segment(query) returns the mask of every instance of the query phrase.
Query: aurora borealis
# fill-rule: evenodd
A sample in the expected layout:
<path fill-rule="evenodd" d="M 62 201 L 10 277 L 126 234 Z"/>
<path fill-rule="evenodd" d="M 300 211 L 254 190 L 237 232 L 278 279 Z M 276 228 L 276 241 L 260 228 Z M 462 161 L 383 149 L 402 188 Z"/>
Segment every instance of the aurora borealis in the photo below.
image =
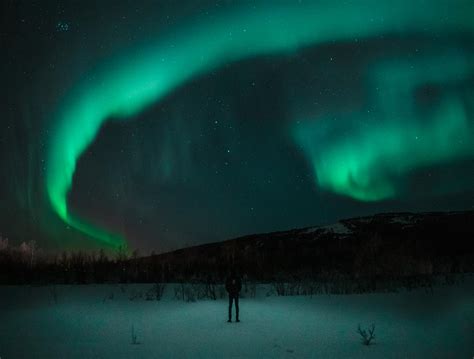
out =
<path fill-rule="evenodd" d="M 352 114 L 345 120 L 346 126 L 352 122 L 367 122 L 362 130 L 356 129 L 350 139 L 332 139 L 329 144 L 323 136 L 329 131 L 334 131 L 332 122 L 325 119 L 317 122 L 311 121 L 296 128 L 296 140 L 303 146 L 315 168 L 315 176 L 321 186 L 363 201 L 375 201 L 397 195 L 396 182 L 389 178 L 401 176 L 412 169 L 432 164 L 447 162 L 452 159 L 472 156 L 474 152 L 473 127 L 464 103 L 472 100 L 470 91 L 460 94 L 447 93 L 435 108 L 418 114 L 415 104 L 412 101 L 416 88 L 426 83 L 437 84 L 453 81 L 461 81 L 474 71 L 474 62 L 472 58 L 450 54 L 405 63 L 402 59 L 395 63 L 382 65 L 374 70 L 375 78 L 372 88 L 384 89 L 374 94 L 374 108 L 372 113 Z"/>
<path fill-rule="evenodd" d="M 2 144 L 3 170 L 33 168 L 22 181 L 15 177 L 4 180 L 3 190 L 17 194 L 5 196 L 2 213 L 12 207 L 27 208 L 25 218 L 34 218 L 32 231 L 55 237 L 60 247 L 72 230 L 73 246 L 94 245 L 115 248 L 126 243 L 143 248 L 169 248 L 258 231 L 269 231 L 321 223 L 349 215 L 353 216 L 379 211 L 465 209 L 473 205 L 474 112 L 474 4 L 470 1 L 330 1 L 277 2 L 262 1 L 251 5 L 237 2 L 191 4 L 150 2 L 135 4 L 125 1 L 108 12 L 105 6 L 62 4 L 46 4 L 39 14 L 22 2 L 7 9 L 12 17 L 6 24 L 17 31 L 8 60 L 4 60 L 4 69 L 17 68 L 8 77 L 20 90 L 8 95 L 5 125 L 21 128 L 14 140 L 6 130 Z M 28 31 L 17 28 L 26 17 L 41 24 L 47 50 L 33 50 L 38 46 Z M 41 54 L 29 82 L 22 75 L 29 51 Z M 32 137 L 16 155 L 11 145 Z M 24 101 L 31 101 L 27 118 L 19 108 L 25 108 Z M 34 84 L 33 99 L 21 97 Z M 48 73 L 54 57 L 54 77 Z M 40 103 L 47 103 L 45 110 L 38 110 Z M 86 20 L 93 12 L 98 20 Z"/>

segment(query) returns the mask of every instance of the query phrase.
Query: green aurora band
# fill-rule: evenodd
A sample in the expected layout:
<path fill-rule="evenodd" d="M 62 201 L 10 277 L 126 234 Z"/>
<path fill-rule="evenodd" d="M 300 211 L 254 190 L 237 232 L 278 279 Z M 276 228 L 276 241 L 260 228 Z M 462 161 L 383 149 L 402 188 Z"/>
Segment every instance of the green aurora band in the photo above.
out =
<path fill-rule="evenodd" d="M 474 4 L 471 0 L 451 1 L 433 1 L 411 0 L 391 1 L 370 0 L 353 2 L 324 1 L 281 4 L 275 5 L 270 3 L 252 7 L 244 7 L 223 13 L 211 21 L 195 21 L 166 39 L 157 39 L 156 44 L 147 48 L 118 56 L 85 78 L 63 101 L 56 114 L 49 144 L 46 178 L 46 192 L 52 208 L 62 220 L 72 227 L 113 248 L 126 244 L 124 238 L 92 225 L 72 214 L 67 206 L 67 195 L 71 187 L 77 160 L 94 139 L 103 123 L 110 118 L 125 118 L 137 114 L 147 106 L 159 100 L 193 77 L 206 73 L 226 63 L 260 55 L 291 52 L 303 47 L 354 38 L 367 38 L 381 34 L 440 33 L 472 33 L 474 28 Z M 390 181 L 375 169 L 383 160 L 391 160 L 412 151 L 414 157 L 427 151 L 429 141 L 436 141 L 446 131 L 464 131 L 465 115 L 455 98 L 443 104 L 440 114 L 448 118 L 437 118 L 423 130 L 414 125 L 406 131 L 392 120 L 388 129 L 382 125 L 366 133 L 354 134 L 353 139 L 333 144 L 328 150 L 316 156 L 310 135 L 302 135 L 302 129 L 295 128 L 295 138 L 305 150 L 314 165 L 318 181 L 324 187 L 362 200 L 374 200 L 389 197 L 395 193 Z M 433 163 L 472 150 L 472 145 L 462 149 L 443 151 L 447 144 L 442 140 L 443 147 L 431 153 L 429 162 Z M 431 133 L 431 137 L 419 142 L 403 140 L 403 132 L 411 136 L 419 131 Z M 420 161 L 410 160 L 407 165 L 401 164 L 398 170 L 402 172 L 417 165 Z M 394 134 L 388 142 L 377 143 L 387 130 Z M 416 85 L 416 74 L 409 75 L 408 86 Z M 409 145 L 410 149 L 404 149 L 398 154 L 396 146 Z M 380 156 L 374 154 L 379 145 L 385 149 Z M 315 122 L 307 132 L 314 133 Z M 429 75 L 423 74 L 421 78 L 430 79 Z M 471 144 L 472 138 L 465 141 Z"/>
<path fill-rule="evenodd" d="M 320 186 L 338 193 L 346 195 L 362 201 L 370 201 L 386 199 L 394 196 L 397 191 L 396 180 L 404 174 L 414 169 L 454 159 L 467 158 L 474 155 L 474 127 L 464 103 L 472 102 L 473 96 L 472 90 L 461 93 L 452 89 L 446 93 L 435 107 L 424 111 L 418 110 L 413 100 L 415 90 L 424 84 L 460 84 L 474 72 L 474 59 L 463 54 L 455 53 L 444 53 L 443 55 L 409 61 L 400 60 L 379 65 L 374 69 L 368 86 L 374 93 L 369 103 L 377 107 L 359 114 L 343 115 L 333 115 L 313 121 L 298 121 L 293 130 L 294 137 L 312 164 Z M 354 123 L 349 138 L 342 135 L 335 138 L 327 133 L 336 133 L 339 120 L 347 127 Z"/>

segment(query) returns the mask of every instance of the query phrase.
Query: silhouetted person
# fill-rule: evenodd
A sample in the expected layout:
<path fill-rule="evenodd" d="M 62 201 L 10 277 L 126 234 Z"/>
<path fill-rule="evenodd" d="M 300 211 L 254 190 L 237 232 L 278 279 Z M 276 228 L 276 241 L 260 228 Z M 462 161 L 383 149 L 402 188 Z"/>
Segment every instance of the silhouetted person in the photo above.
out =
<path fill-rule="evenodd" d="M 234 301 L 235 305 L 236 317 L 236 322 L 240 322 L 239 317 L 239 293 L 242 286 L 241 282 L 241 278 L 233 270 L 231 274 L 226 281 L 226 289 L 229 295 L 229 308 L 228 312 L 229 316 L 228 322 L 231 322 L 232 314 L 232 304 Z"/>

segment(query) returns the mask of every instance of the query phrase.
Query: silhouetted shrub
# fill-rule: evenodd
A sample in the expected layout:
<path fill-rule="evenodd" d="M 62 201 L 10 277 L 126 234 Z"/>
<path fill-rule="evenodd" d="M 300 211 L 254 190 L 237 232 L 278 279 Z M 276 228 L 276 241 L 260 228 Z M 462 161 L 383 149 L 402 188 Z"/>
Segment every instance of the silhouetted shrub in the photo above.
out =
<path fill-rule="evenodd" d="M 375 338 L 375 333 L 374 335 L 375 329 L 375 325 L 373 324 L 366 330 L 361 328 L 360 324 L 359 323 L 357 331 L 361 337 L 362 343 L 367 346 L 371 344 L 371 343 Z"/>
<path fill-rule="evenodd" d="M 162 297 L 166 286 L 166 285 L 162 283 L 155 283 L 145 294 L 145 299 L 149 301 L 154 300 L 160 301 Z"/>
<path fill-rule="evenodd" d="M 143 292 L 138 290 L 132 290 L 129 295 L 129 300 L 132 301 L 133 301 L 144 298 L 143 297 Z"/>
<path fill-rule="evenodd" d="M 135 331 L 134 325 L 132 325 L 131 330 L 131 344 L 136 345 L 140 344 L 139 340 L 138 342 L 138 337 L 136 332 Z"/>

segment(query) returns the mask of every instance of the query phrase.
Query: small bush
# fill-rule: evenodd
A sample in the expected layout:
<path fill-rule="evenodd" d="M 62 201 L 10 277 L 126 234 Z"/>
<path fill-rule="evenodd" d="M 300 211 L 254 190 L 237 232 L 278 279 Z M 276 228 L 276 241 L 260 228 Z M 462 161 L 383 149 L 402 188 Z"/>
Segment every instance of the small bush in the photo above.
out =
<path fill-rule="evenodd" d="M 200 291 L 199 290 L 199 286 L 191 283 L 187 283 L 181 282 L 179 285 L 174 288 L 174 294 L 176 299 L 185 301 L 186 302 L 195 302 L 199 296 Z"/>
<path fill-rule="evenodd" d="M 307 280 L 302 281 L 300 285 L 300 294 L 303 295 L 307 295 L 312 296 L 316 294 L 320 294 L 321 292 L 321 284 L 313 280 L 311 280 L 305 279 Z"/>
<path fill-rule="evenodd" d="M 134 301 L 143 298 L 143 293 L 140 291 L 136 290 L 132 290 L 130 293 L 129 298 L 130 301 Z"/>
<path fill-rule="evenodd" d="M 209 299 L 214 300 L 225 297 L 225 289 L 223 285 L 219 285 L 213 282 L 202 282 L 186 283 L 182 282 L 174 287 L 174 293 L 175 299 L 182 300 L 186 302 L 195 302 L 196 300 Z"/>
<path fill-rule="evenodd" d="M 184 294 L 183 283 L 179 283 L 181 284 L 174 286 L 174 295 L 175 299 L 179 300 L 183 300 L 184 302 Z"/>
<path fill-rule="evenodd" d="M 286 283 L 281 281 L 277 281 L 277 282 L 272 283 L 273 288 L 277 295 L 280 296 L 287 296 Z"/>
<path fill-rule="evenodd" d="M 303 294 L 303 288 L 300 283 L 299 281 L 296 281 L 290 278 L 288 279 L 279 279 L 275 280 L 272 284 L 273 289 L 277 296 L 292 296 L 299 295 Z"/>
<path fill-rule="evenodd" d="M 256 287 L 257 287 L 255 282 L 251 282 L 247 284 L 248 292 L 249 297 L 255 298 L 256 294 Z"/>
<path fill-rule="evenodd" d="M 53 285 L 49 287 L 49 291 L 54 303 L 54 304 L 58 304 L 58 296 L 57 289 L 55 285 Z"/>
<path fill-rule="evenodd" d="M 159 301 L 162 298 L 164 291 L 166 285 L 161 283 L 155 283 L 145 294 L 145 299 L 148 301 L 155 300 Z"/>
<path fill-rule="evenodd" d="M 131 331 L 131 344 L 136 345 L 140 344 L 139 340 L 138 342 L 138 337 L 136 333 L 133 325 L 132 324 Z"/>
<path fill-rule="evenodd" d="M 361 329 L 361 327 L 359 323 L 357 331 L 360 335 L 362 337 L 361 339 L 363 344 L 368 346 L 369 345 L 371 344 L 372 340 L 376 339 L 375 338 L 375 333 L 374 335 L 375 329 L 375 325 L 373 324 L 367 329 L 369 330 Z"/>
<path fill-rule="evenodd" d="M 185 301 L 188 302 L 195 302 L 197 298 L 197 292 L 195 287 L 191 284 L 187 284 L 184 288 L 184 293 Z"/>
<path fill-rule="evenodd" d="M 106 295 L 103 300 L 104 304 L 107 300 L 113 300 L 114 298 L 114 293 L 112 290 L 110 293 L 106 294 Z"/>
<path fill-rule="evenodd" d="M 227 292 L 224 285 L 219 285 L 218 288 L 218 294 L 220 299 L 225 298 L 227 293 Z"/>
<path fill-rule="evenodd" d="M 214 282 L 210 280 L 205 283 L 204 292 L 204 297 L 209 299 L 216 300 L 217 298 L 217 284 Z"/>

